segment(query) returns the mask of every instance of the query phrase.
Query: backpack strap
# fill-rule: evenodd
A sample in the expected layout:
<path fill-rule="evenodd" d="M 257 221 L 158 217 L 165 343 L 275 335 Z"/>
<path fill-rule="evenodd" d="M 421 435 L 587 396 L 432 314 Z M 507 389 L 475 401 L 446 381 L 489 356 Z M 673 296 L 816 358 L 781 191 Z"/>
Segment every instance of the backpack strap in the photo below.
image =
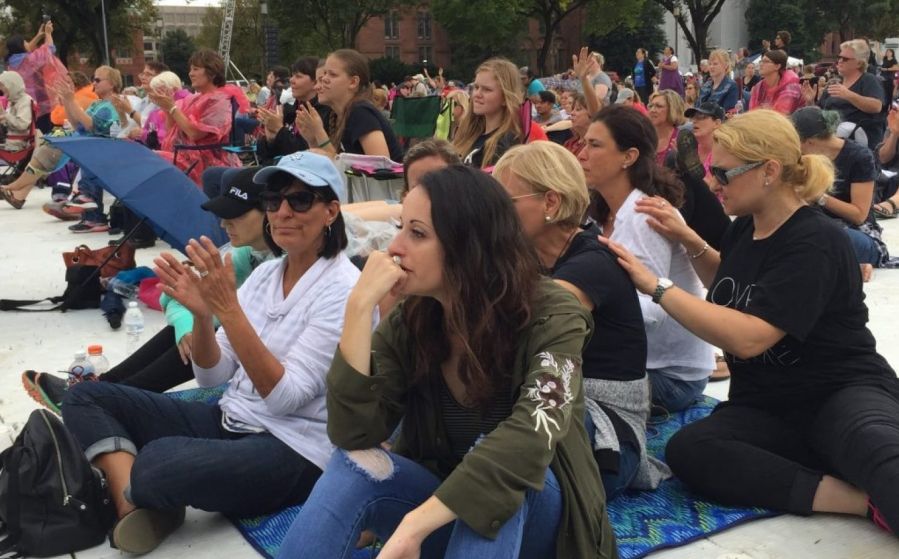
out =
<path fill-rule="evenodd" d="M 63 308 L 64 296 L 58 296 L 56 297 L 50 297 L 38 300 L 24 300 L 0 299 L 0 311 L 46 312 L 55 311 Z M 49 308 L 36 309 L 27 307 L 39 304 L 44 302 L 48 302 L 55 305 Z"/>

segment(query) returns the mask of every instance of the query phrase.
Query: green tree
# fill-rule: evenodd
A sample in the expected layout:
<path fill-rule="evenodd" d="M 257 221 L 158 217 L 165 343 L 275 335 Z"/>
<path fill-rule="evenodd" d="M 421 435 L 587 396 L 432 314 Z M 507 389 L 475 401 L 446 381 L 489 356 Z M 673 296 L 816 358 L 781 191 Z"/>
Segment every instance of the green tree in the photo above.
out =
<path fill-rule="evenodd" d="M 59 58 L 65 62 L 75 50 L 88 57 L 94 65 L 105 61 L 101 5 L 101 0 L 79 0 L 75 8 L 70 0 L 3 0 L 0 5 L 6 8 L 0 15 L 0 33 L 6 36 L 17 32 L 30 38 L 36 32 L 41 22 L 42 11 L 50 14 L 54 24 L 54 40 Z M 139 30 L 147 30 L 156 17 L 156 11 L 152 0 L 105 0 L 108 40 L 110 49 L 133 49 L 133 36 Z"/>
<path fill-rule="evenodd" d="M 622 78 L 632 73 L 635 60 L 635 52 L 637 48 L 645 48 L 650 54 L 650 60 L 654 53 L 661 52 L 665 45 L 665 35 L 661 27 L 663 22 L 664 13 L 661 7 L 654 2 L 647 1 L 642 3 L 634 18 L 626 18 L 633 23 L 629 25 L 620 25 L 602 34 L 594 33 L 589 42 L 591 49 L 601 52 L 606 60 L 605 69 L 616 71 Z"/>
<path fill-rule="evenodd" d="M 791 33 L 791 43 L 789 49 L 791 55 L 806 59 L 814 57 L 817 48 L 820 44 L 823 37 L 813 33 L 809 33 L 807 25 L 807 0 L 794 1 L 782 0 L 751 0 L 745 15 L 751 39 L 749 45 L 750 50 L 758 50 L 761 46 L 761 40 L 766 39 L 772 42 L 777 32 L 784 29 Z M 776 18 L 771 15 L 776 14 Z"/>
<path fill-rule="evenodd" d="M 183 29 L 175 29 L 177 30 L 167 32 L 161 43 L 161 53 L 163 62 L 183 80 L 187 80 L 189 69 L 189 58 L 196 49 L 193 39 Z"/>
<path fill-rule="evenodd" d="M 266 68 L 265 62 L 263 16 L 261 12 L 260 0 L 237 0 L 230 49 L 230 60 L 246 75 L 264 76 Z M 224 10 L 220 7 L 209 7 L 203 19 L 203 25 L 196 39 L 197 46 L 218 50 Z M 227 68 L 225 73 L 232 74 L 232 68 Z"/>
<path fill-rule="evenodd" d="M 336 0 L 269 0 L 269 8 L 273 17 L 278 21 L 281 33 L 303 32 L 309 35 L 313 46 L 323 47 L 327 50 L 334 50 L 342 48 L 355 48 L 357 36 L 361 30 L 372 18 L 386 15 L 391 10 L 413 5 L 413 0 L 356 0 L 352 1 Z"/>
<path fill-rule="evenodd" d="M 683 31 L 697 61 L 705 58 L 708 52 L 707 41 L 709 27 L 720 12 L 725 0 L 654 0 L 666 10 L 674 15 L 676 22 Z"/>
<path fill-rule="evenodd" d="M 806 25 L 810 33 L 822 40 L 827 31 L 837 33 L 841 42 L 862 35 L 868 35 L 874 38 L 884 38 L 877 35 L 884 31 L 884 26 L 896 21 L 899 4 L 896 0 L 845 1 L 837 0 L 803 0 L 806 13 Z"/>

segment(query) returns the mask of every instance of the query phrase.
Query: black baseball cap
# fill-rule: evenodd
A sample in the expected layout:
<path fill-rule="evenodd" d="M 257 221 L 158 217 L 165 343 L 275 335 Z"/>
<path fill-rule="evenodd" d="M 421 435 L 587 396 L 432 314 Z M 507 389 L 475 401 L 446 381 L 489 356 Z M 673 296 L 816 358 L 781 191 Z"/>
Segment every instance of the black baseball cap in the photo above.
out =
<path fill-rule="evenodd" d="M 685 110 L 684 115 L 687 118 L 692 118 L 696 114 L 703 114 L 722 121 L 725 119 L 725 111 L 718 103 L 711 101 L 702 102 L 698 107 L 691 107 Z"/>
<path fill-rule="evenodd" d="M 261 209 L 261 196 L 264 186 L 253 182 L 253 178 L 258 171 L 259 167 L 247 167 L 235 173 L 225 175 L 228 179 L 222 186 L 222 194 L 205 202 L 201 207 L 205 210 L 211 212 L 221 219 L 235 219 L 254 209 Z"/>

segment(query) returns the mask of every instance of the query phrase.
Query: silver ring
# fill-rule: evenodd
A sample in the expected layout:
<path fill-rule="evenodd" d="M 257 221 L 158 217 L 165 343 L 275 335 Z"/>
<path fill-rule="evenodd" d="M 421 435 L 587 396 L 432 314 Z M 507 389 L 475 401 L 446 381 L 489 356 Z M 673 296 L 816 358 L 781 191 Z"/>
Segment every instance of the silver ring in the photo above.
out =
<path fill-rule="evenodd" d="M 203 271 L 199 271 L 198 274 L 201 279 L 207 277 L 205 276 L 209 275 L 209 271 L 205 270 Z"/>
<path fill-rule="evenodd" d="M 398 266 L 401 265 L 401 257 L 397 255 L 394 255 L 392 258 L 393 262 Z"/>

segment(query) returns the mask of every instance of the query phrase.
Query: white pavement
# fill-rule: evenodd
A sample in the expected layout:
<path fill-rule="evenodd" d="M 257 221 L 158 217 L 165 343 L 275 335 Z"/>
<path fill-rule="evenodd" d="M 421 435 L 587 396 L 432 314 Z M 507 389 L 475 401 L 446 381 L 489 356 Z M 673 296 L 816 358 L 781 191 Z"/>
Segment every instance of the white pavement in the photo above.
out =
<path fill-rule="evenodd" d="M 4 429 L 17 432 L 37 404 L 28 398 L 20 382 L 21 372 L 26 369 L 53 371 L 66 369 L 75 351 L 100 342 L 111 363 L 118 363 L 125 355 L 125 334 L 111 330 L 99 310 L 31 314 L 0 312 L 0 449 L 10 444 Z M 866 520 L 819 514 L 811 519 L 787 516 L 745 524 L 682 547 L 652 554 L 652 559 L 826 559 L 899 557 L 899 541 L 881 532 Z M 27 299 L 61 294 L 65 288 L 63 263 L 61 253 L 83 243 L 95 248 L 105 246 L 110 237 L 106 234 L 71 234 L 64 224 L 43 213 L 39 207 L 49 199 L 49 189 L 33 191 L 23 210 L 16 211 L 6 205 L 0 206 L 0 228 L 4 242 L 0 246 L 0 298 Z M 190 556 L 195 559 L 253 558 L 258 556 L 224 517 L 190 509 L 185 526 L 147 557 L 162 558 Z M 872 282 L 865 286 L 871 321 L 869 325 L 877 338 L 879 350 L 895 367 L 899 366 L 899 319 L 899 270 L 877 270 Z M 147 338 L 164 326 L 162 313 L 144 309 Z M 899 220 L 883 221 L 887 241 L 899 255 Z M 80 559 L 97 559 L 123 555 L 104 545 L 75 555 Z M 137 250 L 137 265 L 152 265 L 152 258 L 167 248 L 163 243 L 157 243 L 157 248 Z M 707 394 L 720 399 L 726 398 L 728 382 L 709 385 Z"/>

